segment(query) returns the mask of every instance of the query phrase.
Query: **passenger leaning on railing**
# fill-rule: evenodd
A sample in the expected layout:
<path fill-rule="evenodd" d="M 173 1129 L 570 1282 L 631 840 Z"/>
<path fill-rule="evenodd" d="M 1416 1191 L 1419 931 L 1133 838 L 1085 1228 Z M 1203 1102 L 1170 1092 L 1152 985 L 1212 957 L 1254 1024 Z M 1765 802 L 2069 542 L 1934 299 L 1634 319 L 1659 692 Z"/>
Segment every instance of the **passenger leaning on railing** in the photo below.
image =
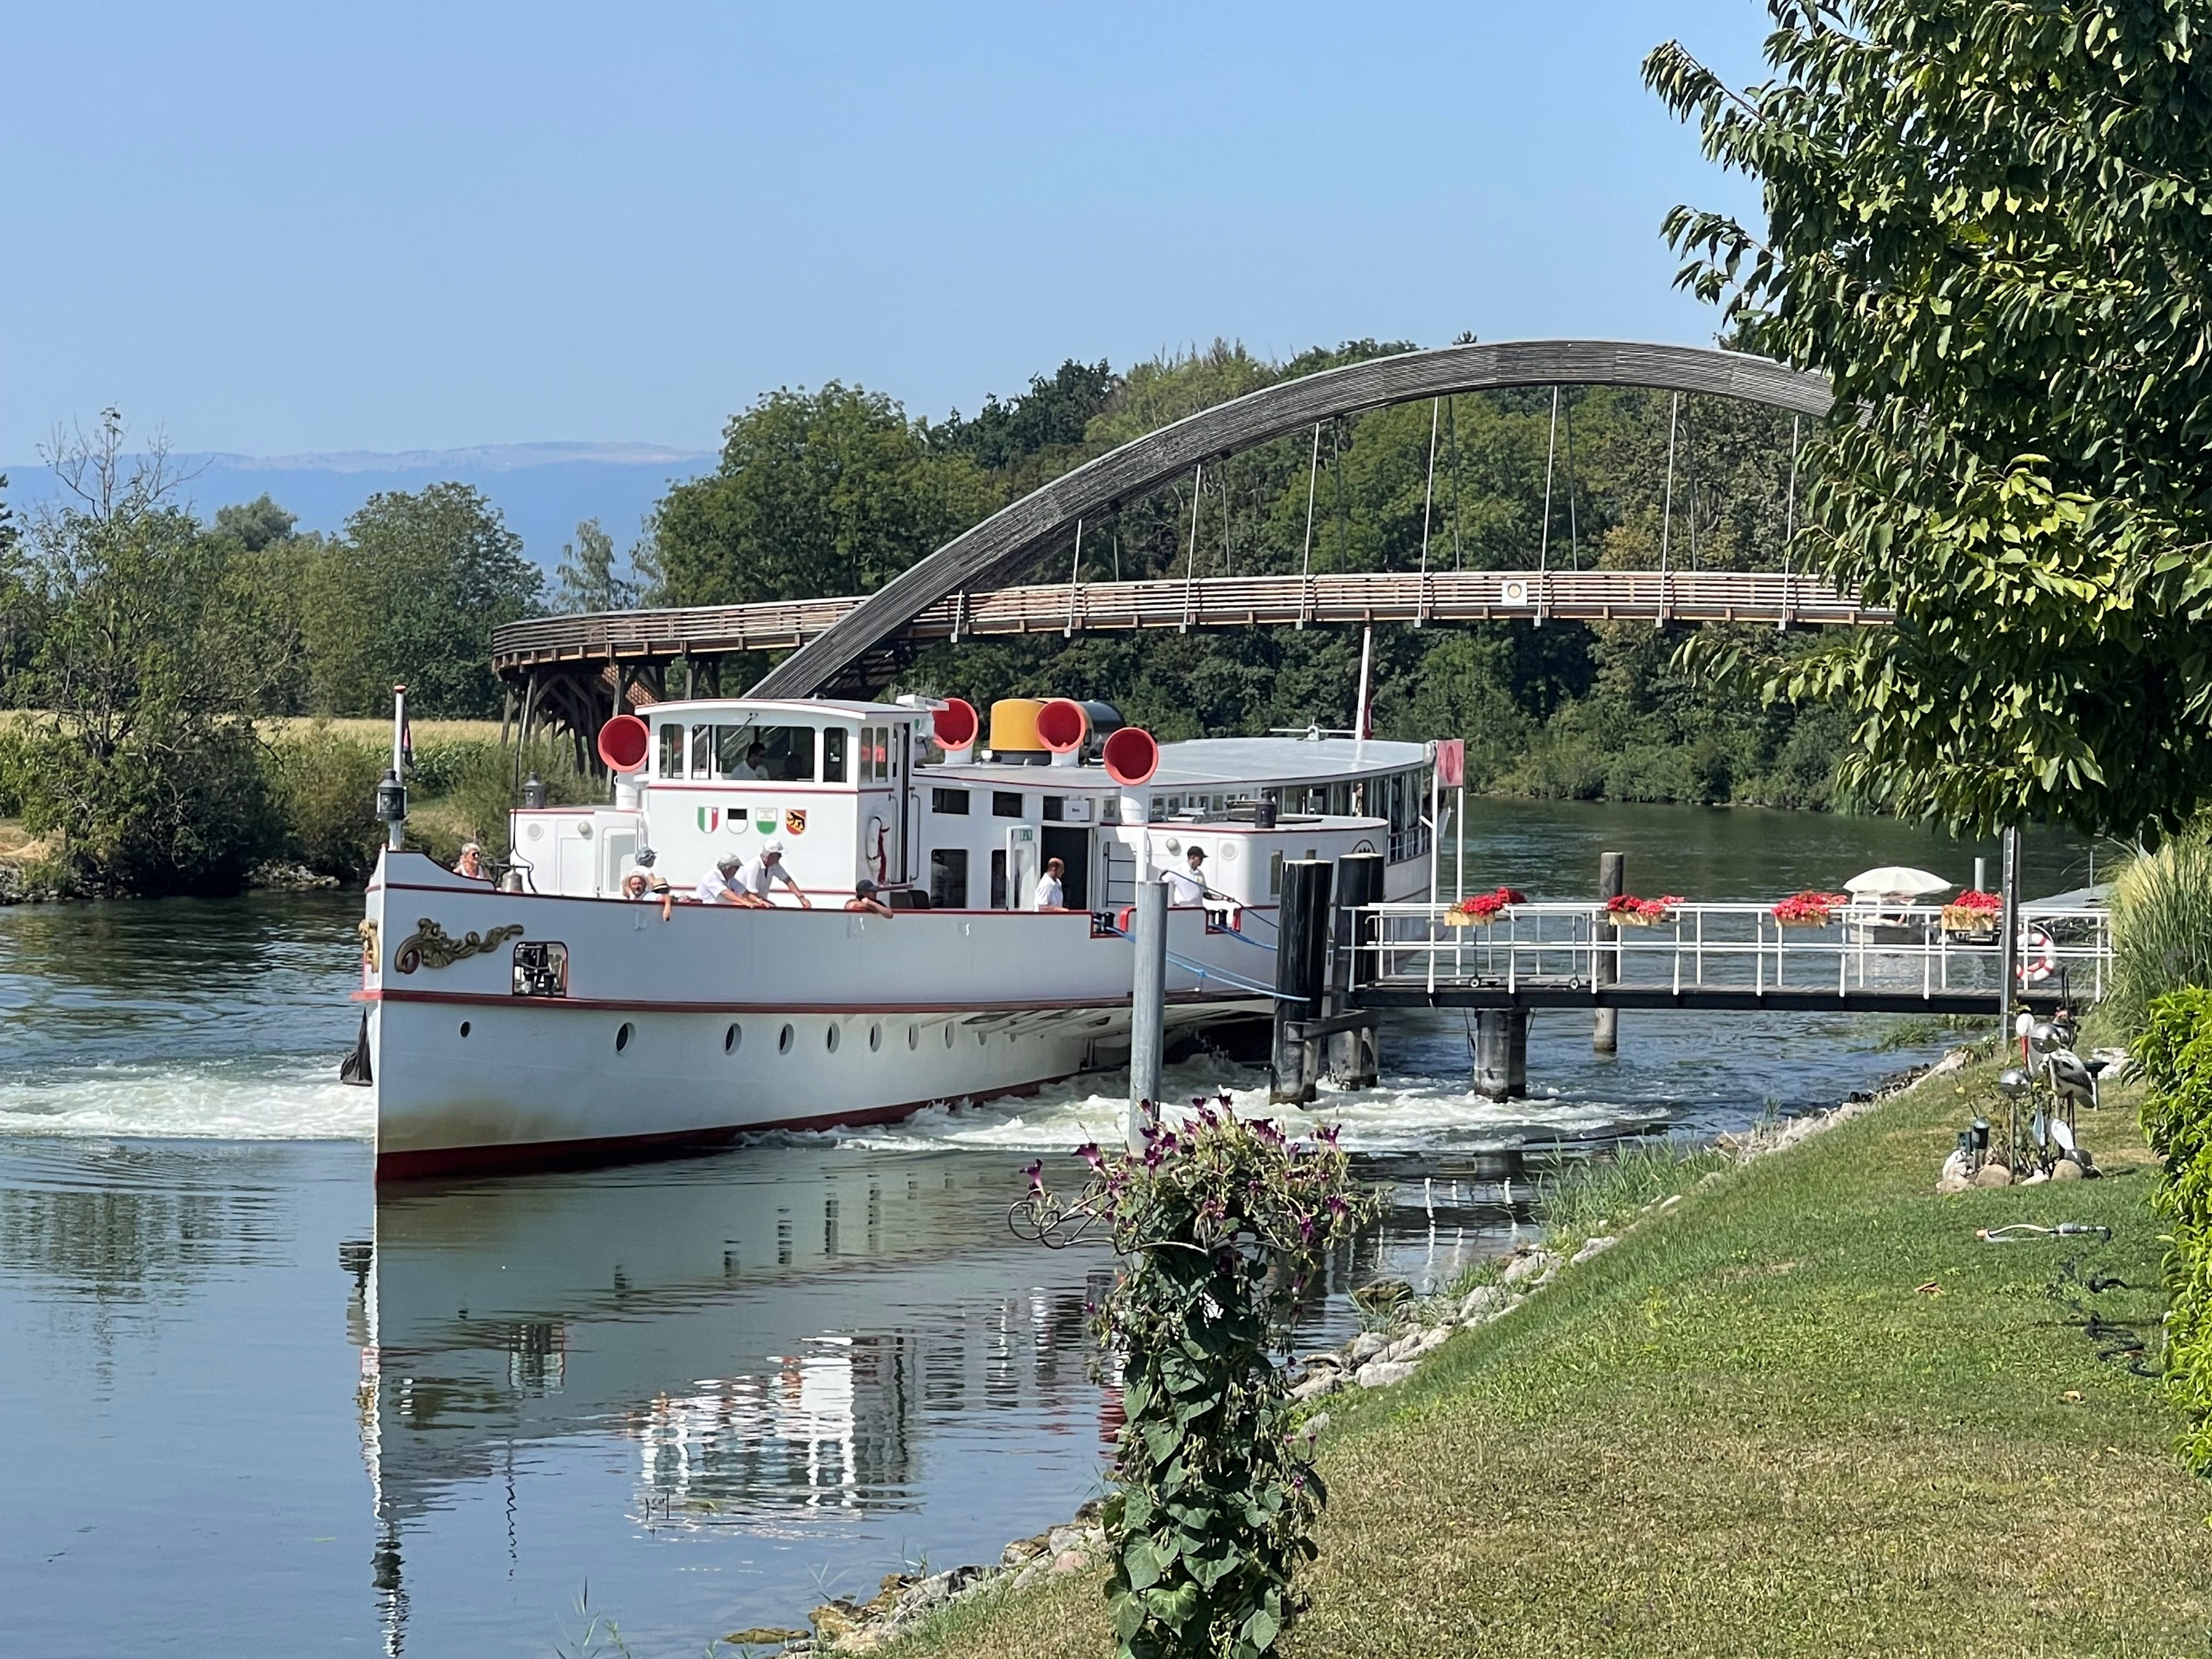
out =
<path fill-rule="evenodd" d="M 744 861 L 732 854 L 719 860 L 714 871 L 701 879 L 695 890 L 694 901 L 707 904 L 727 903 L 745 908 L 769 908 L 766 900 L 757 896 L 742 878 Z"/>

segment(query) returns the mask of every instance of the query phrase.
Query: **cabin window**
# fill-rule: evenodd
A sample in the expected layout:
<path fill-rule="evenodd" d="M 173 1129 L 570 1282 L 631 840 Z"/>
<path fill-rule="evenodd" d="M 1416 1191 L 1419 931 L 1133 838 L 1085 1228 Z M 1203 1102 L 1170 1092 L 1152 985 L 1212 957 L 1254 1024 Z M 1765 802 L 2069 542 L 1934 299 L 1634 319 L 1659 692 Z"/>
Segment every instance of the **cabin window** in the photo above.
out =
<path fill-rule="evenodd" d="M 864 786 L 876 780 L 878 775 L 876 769 L 876 727 L 864 726 L 860 730 L 857 763 L 857 781 Z"/>
<path fill-rule="evenodd" d="M 689 775 L 695 779 L 705 779 L 712 775 L 712 757 L 714 728 L 708 725 L 700 724 L 691 726 L 690 752 Z"/>
<path fill-rule="evenodd" d="M 848 732 L 839 726 L 823 728 L 822 741 L 822 781 L 843 784 L 847 777 L 847 761 Z"/>
<path fill-rule="evenodd" d="M 1336 816 L 1350 816 L 1352 811 L 1352 787 L 1346 783 L 1338 783 L 1328 787 L 1328 813 Z"/>
<path fill-rule="evenodd" d="M 659 751 L 658 775 L 668 779 L 682 778 L 684 775 L 685 728 L 679 722 L 664 722 L 659 726 Z"/>
<path fill-rule="evenodd" d="M 811 726 L 769 726 L 748 723 L 713 727 L 716 775 L 726 781 L 813 782 L 817 775 L 817 728 Z"/>
<path fill-rule="evenodd" d="M 963 848 L 937 848 L 931 851 L 929 894 L 931 908 L 963 909 L 967 908 L 969 852 Z"/>
<path fill-rule="evenodd" d="M 934 813 L 966 816 L 969 814 L 969 791 L 960 788 L 935 787 L 932 791 L 932 806 Z"/>
<path fill-rule="evenodd" d="M 998 817 L 1022 818 L 1024 815 L 1022 794 L 1018 792 L 994 791 L 992 797 L 992 815 Z"/>
<path fill-rule="evenodd" d="M 990 908 L 1005 909 L 1011 908 L 1008 903 L 1007 852 L 1001 848 L 993 850 L 990 854 Z"/>
<path fill-rule="evenodd" d="M 1065 818 L 1065 797 L 1044 797 L 1042 805 L 1042 818 L 1047 822 L 1063 822 Z"/>

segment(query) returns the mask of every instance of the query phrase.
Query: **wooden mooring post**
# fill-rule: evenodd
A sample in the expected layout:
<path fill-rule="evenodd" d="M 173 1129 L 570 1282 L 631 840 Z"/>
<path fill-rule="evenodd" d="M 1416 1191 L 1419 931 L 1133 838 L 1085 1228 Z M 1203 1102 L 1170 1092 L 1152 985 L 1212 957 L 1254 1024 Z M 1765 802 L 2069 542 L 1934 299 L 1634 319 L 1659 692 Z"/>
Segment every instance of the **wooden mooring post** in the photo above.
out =
<path fill-rule="evenodd" d="M 1284 1104 L 1306 1103 L 1315 1099 L 1318 1078 L 1319 1035 L 1306 1028 L 1321 1021 L 1327 981 L 1328 943 L 1332 869 L 1328 861 L 1299 860 L 1285 862 L 1278 925 L 1271 1103 Z"/>
<path fill-rule="evenodd" d="M 1371 942 L 1375 920 L 1361 908 L 1382 902 L 1385 859 L 1378 853 L 1342 854 L 1335 862 L 1334 916 L 1330 959 L 1328 1014 L 1333 1018 L 1352 1014 L 1356 1005 L 1355 981 L 1360 961 L 1359 948 Z M 1328 1074 L 1341 1085 L 1355 1088 L 1373 1087 L 1378 1077 L 1379 1060 L 1375 1025 L 1370 1023 L 1337 1031 L 1328 1038 Z"/>
<path fill-rule="evenodd" d="M 1601 904 L 1625 893 L 1625 854 L 1607 851 L 1600 855 L 1599 894 Z M 1618 1009 L 1601 1006 L 1594 1012 L 1592 1044 L 1595 1053 L 1611 1054 L 1618 1051 Z M 1612 952 L 1601 949 L 1593 952 L 1592 985 L 1607 987 L 1618 981 L 1618 963 Z M 1601 947 L 1618 940 L 1618 927 L 1600 921 L 1594 927 L 1594 938 Z"/>

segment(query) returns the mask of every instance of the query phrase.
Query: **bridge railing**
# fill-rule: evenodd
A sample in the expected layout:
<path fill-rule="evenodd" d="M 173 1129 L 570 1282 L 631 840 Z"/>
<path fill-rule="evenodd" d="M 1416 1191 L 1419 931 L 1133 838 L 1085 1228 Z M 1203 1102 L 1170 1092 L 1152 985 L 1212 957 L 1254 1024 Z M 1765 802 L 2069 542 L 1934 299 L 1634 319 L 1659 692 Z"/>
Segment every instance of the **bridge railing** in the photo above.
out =
<path fill-rule="evenodd" d="M 1354 948 L 1353 984 L 1440 987 L 1590 985 L 1603 977 L 1626 988 L 1735 991 L 1874 989 L 1921 994 L 1998 991 L 2002 957 L 1995 923 L 1974 931 L 1947 925 L 1942 906 L 1869 904 L 1836 908 L 1822 927 L 1779 923 L 1767 904 L 1684 902 L 1642 924 L 1628 924 L 1598 903 L 1528 902 L 1508 907 L 1488 922 L 1455 926 L 1449 903 L 1390 903 L 1366 908 L 1369 922 Z M 2109 915 L 2103 910 L 2023 906 L 2019 947 L 2022 984 L 2098 1000 L 2103 995 L 2112 952 Z"/>

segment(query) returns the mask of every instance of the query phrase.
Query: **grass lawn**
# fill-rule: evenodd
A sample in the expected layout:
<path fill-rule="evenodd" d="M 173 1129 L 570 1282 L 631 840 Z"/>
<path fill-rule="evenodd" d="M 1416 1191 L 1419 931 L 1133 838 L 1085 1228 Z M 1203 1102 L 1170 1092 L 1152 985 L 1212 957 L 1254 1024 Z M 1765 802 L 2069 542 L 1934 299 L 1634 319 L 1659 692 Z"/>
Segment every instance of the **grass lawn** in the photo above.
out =
<path fill-rule="evenodd" d="M 1304 1585 L 1314 1606 L 1287 1644 L 1293 1659 L 1339 1656 L 2170 1656 L 2204 1652 L 2212 1617 L 2212 1491 L 2177 1467 L 2170 1448 L 2178 1426 L 2151 1381 L 2105 1359 L 2082 1328 L 2087 1308 L 2157 1345 L 2160 1243 L 2146 1202 L 2153 1179 L 2129 1098 L 2118 1099 L 2081 1126 L 2109 1178 L 1936 1198 L 1933 1182 L 1984 1070 L 1936 1079 L 1864 1117 L 1711 1182 L 1494 1325 L 1455 1336 L 1407 1384 L 1332 1401 L 1321 1459 L 1334 1496 Z M 1024 1594 L 981 1598 L 881 1651 L 902 1656 L 1109 1655 L 1099 1575 L 1082 1573 Z M 2109 1224 L 2114 1236 L 1988 1246 L 1976 1228 L 2065 1219 Z M 2125 1283 L 2093 1294 L 2084 1282 L 2100 1275 Z"/>

